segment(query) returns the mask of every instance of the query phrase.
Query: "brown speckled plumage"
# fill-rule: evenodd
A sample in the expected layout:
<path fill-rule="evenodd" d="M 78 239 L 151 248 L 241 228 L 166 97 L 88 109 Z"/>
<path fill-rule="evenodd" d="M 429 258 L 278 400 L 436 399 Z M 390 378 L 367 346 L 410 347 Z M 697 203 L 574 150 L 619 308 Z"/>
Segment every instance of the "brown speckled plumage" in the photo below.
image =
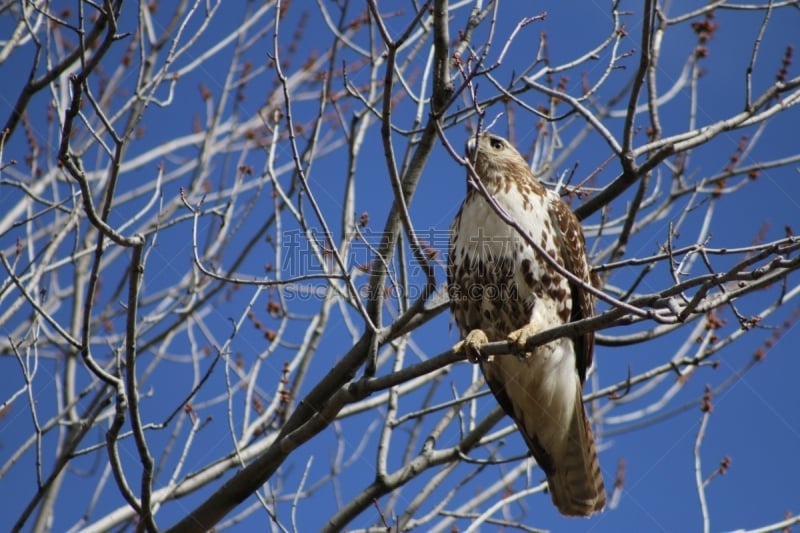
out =
<path fill-rule="evenodd" d="M 452 312 L 462 336 L 481 329 L 489 341 L 504 340 L 518 330 L 539 331 L 593 315 L 593 295 L 560 274 L 511 226 L 504 221 L 476 188 L 468 187 L 467 195 L 452 225 L 448 265 L 448 284 Z M 558 339 L 521 355 L 506 355 L 480 360 L 481 369 L 491 390 L 506 413 L 514 419 L 531 452 L 546 474 L 554 504 L 565 515 L 588 516 L 604 507 L 606 497 L 592 433 L 581 399 L 586 373 L 592 362 L 594 334 L 588 333 L 572 338 Z M 470 141 L 468 152 L 482 183 L 506 214 L 526 231 L 527 235 L 560 265 L 586 283 L 590 283 L 590 270 L 580 223 L 565 203 L 538 182 L 519 153 L 505 139 L 485 133 Z"/>

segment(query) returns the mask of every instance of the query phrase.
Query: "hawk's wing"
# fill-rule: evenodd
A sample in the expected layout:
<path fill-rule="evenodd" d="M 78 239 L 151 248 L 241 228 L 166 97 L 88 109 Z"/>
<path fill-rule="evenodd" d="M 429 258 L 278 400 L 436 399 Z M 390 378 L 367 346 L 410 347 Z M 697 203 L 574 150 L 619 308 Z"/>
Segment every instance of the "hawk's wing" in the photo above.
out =
<path fill-rule="evenodd" d="M 560 199 L 555 192 L 548 192 L 550 218 L 556 231 L 556 241 L 559 253 L 566 269 L 587 284 L 591 284 L 591 270 L 586 252 L 585 241 L 580 222 L 567 204 Z M 594 331 L 572 337 L 575 348 L 577 370 L 582 384 L 585 382 L 586 372 L 592 363 L 594 339 Z M 575 321 L 593 316 L 594 311 L 594 296 L 578 284 L 570 282 L 572 304 L 571 321 Z"/>

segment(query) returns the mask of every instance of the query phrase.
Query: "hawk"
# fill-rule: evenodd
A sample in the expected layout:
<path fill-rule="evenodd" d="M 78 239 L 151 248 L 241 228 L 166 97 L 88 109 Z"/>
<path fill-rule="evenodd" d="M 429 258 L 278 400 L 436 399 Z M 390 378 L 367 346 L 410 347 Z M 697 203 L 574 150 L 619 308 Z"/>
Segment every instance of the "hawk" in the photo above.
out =
<path fill-rule="evenodd" d="M 588 516 L 604 508 L 606 497 L 592 432 L 582 402 L 583 384 L 592 361 L 594 333 L 561 338 L 525 352 L 526 341 L 537 332 L 593 315 L 593 296 L 580 285 L 559 274 L 514 227 L 505 221 L 469 179 L 467 194 L 452 224 L 448 263 L 448 288 L 451 311 L 463 339 L 453 349 L 465 352 L 470 361 L 479 364 L 486 381 L 501 407 L 515 422 L 534 458 L 545 472 L 553 503 L 563 515 Z M 533 175 L 523 158 L 507 140 L 485 132 L 467 142 L 467 153 L 483 186 L 507 215 L 559 265 L 589 285 L 590 271 L 581 225 L 576 216 L 555 192 L 547 190 Z M 508 340 L 517 353 L 494 357 L 481 355 L 479 346 L 485 342 Z"/>

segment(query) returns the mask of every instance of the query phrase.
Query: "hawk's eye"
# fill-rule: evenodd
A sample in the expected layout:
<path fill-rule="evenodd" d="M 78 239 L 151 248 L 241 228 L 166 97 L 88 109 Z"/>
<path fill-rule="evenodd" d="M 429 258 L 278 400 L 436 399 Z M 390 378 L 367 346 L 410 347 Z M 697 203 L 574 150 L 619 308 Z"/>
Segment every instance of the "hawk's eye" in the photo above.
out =
<path fill-rule="evenodd" d="M 499 139 L 495 138 L 491 138 L 493 139 L 490 139 L 490 143 L 493 149 L 497 150 L 501 150 L 503 147 L 503 142 Z"/>

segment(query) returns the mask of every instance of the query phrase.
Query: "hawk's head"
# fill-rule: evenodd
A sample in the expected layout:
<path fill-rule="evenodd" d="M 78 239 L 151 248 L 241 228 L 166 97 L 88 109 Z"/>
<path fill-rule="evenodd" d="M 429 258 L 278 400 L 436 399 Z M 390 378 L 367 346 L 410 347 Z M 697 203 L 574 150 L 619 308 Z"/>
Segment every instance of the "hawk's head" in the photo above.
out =
<path fill-rule="evenodd" d="M 494 134 L 484 132 L 476 136 L 470 137 L 467 142 L 466 154 L 484 185 L 488 187 L 499 186 L 508 179 L 519 180 L 533 180 L 532 175 L 525 160 L 507 140 Z"/>

